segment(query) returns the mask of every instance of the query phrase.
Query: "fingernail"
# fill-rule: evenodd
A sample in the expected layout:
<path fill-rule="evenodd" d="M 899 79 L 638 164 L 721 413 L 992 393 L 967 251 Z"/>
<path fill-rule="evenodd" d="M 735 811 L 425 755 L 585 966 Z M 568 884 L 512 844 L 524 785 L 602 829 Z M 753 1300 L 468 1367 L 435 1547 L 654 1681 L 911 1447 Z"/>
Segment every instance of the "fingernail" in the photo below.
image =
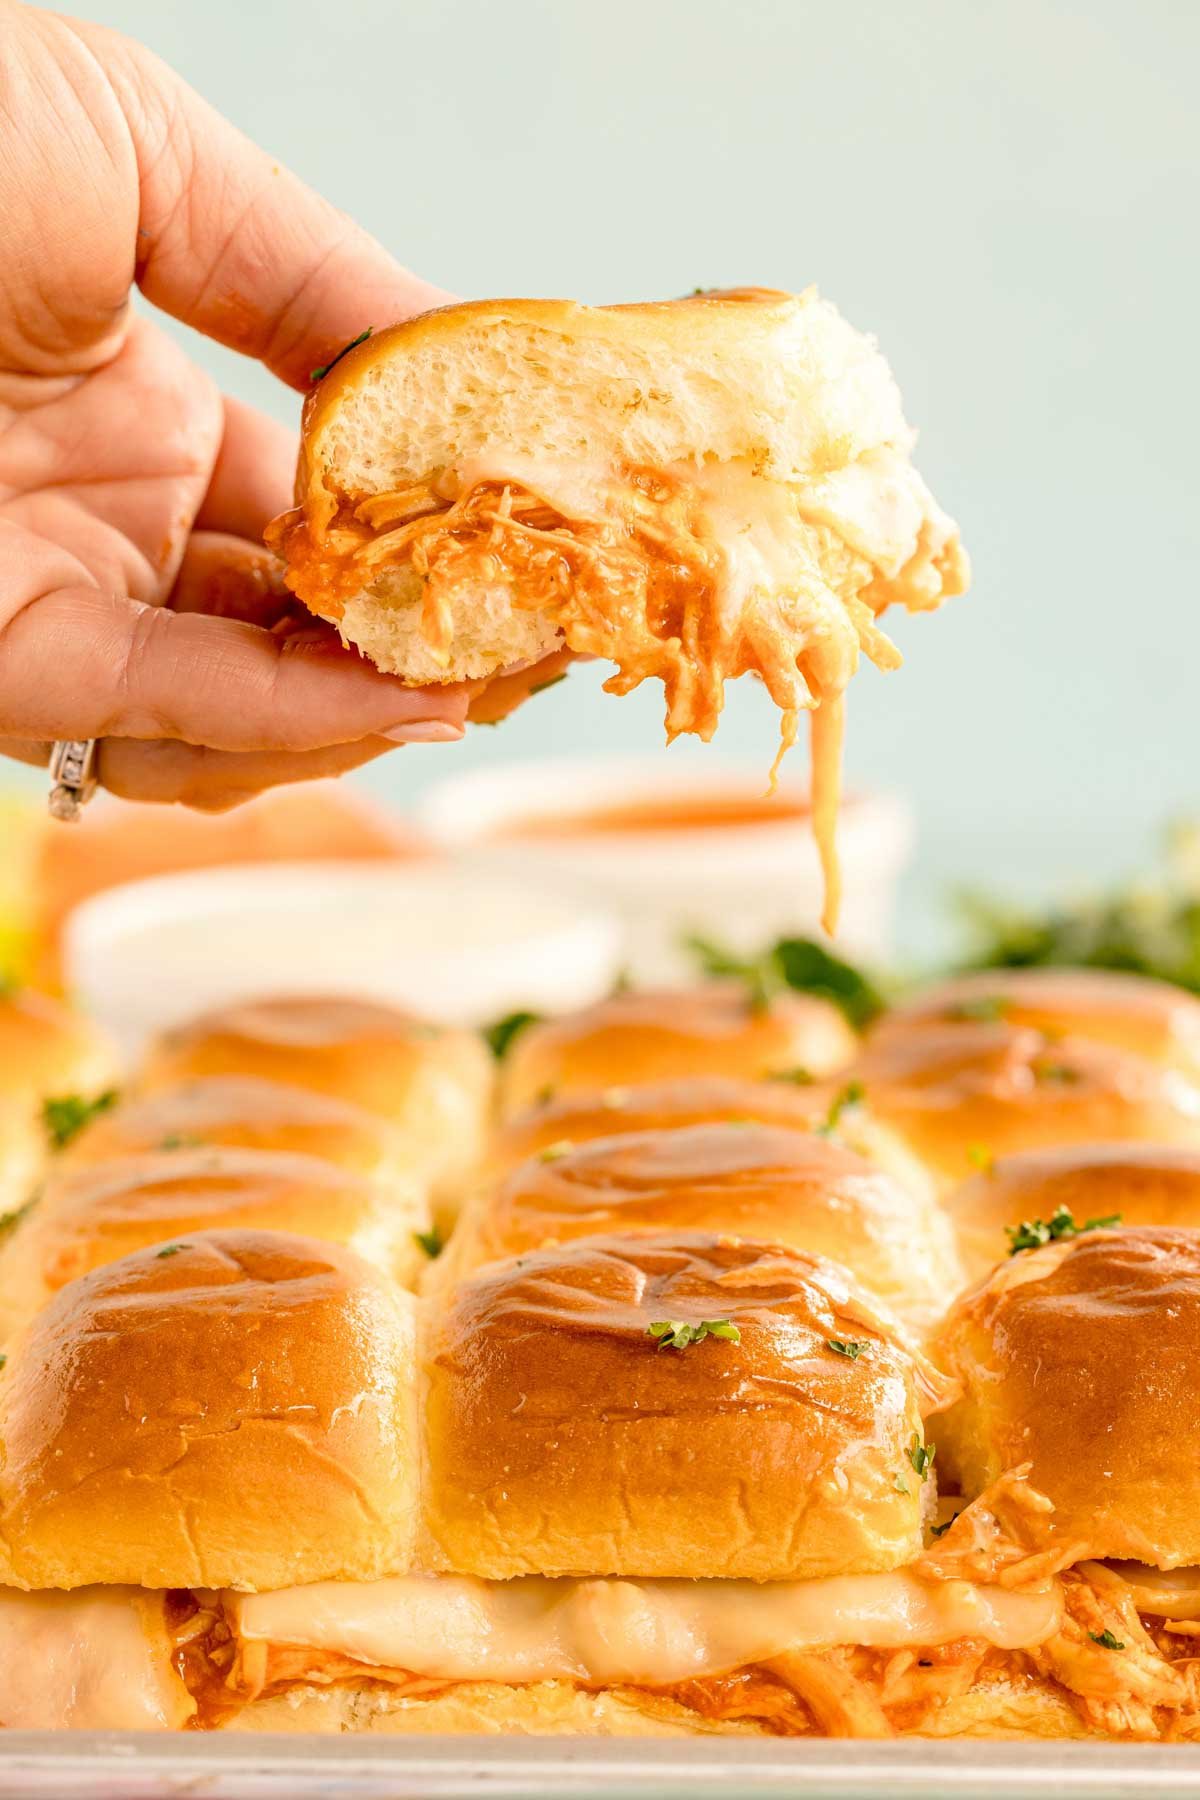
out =
<path fill-rule="evenodd" d="M 463 728 L 446 721 L 420 720 L 400 725 L 379 735 L 395 743 L 446 743 L 460 740 L 464 735 Z"/>

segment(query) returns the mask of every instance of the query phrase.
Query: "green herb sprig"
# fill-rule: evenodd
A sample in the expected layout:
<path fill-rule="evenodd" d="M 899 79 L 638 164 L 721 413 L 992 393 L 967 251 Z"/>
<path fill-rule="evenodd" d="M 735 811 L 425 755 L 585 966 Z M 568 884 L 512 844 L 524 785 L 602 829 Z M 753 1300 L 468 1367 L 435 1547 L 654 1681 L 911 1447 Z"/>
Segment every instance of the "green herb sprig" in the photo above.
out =
<path fill-rule="evenodd" d="M 876 982 L 859 968 L 836 956 L 815 940 L 798 937 L 783 938 L 756 956 L 743 956 L 702 935 L 690 934 L 683 938 L 683 948 L 693 956 L 702 974 L 709 979 L 731 978 L 743 981 L 751 1008 L 763 1011 L 779 993 L 789 990 L 821 997 L 836 1005 L 856 1031 L 862 1029 L 884 1010 L 885 1000 Z"/>
<path fill-rule="evenodd" d="M 369 326 L 356 337 L 346 344 L 327 364 L 318 366 L 310 371 L 310 382 L 315 384 L 323 379 L 337 363 L 353 350 L 372 336 L 374 326 Z"/>
<path fill-rule="evenodd" d="M 1072 1239 L 1088 1231 L 1110 1229 L 1121 1224 L 1123 1215 L 1119 1213 L 1094 1217 L 1078 1224 L 1071 1208 L 1064 1204 L 1058 1207 L 1048 1220 L 1038 1219 L 1024 1221 L 1014 1227 L 1005 1227 L 1009 1243 L 1009 1256 L 1054 1242 Z"/>
<path fill-rule="evenodd" d="M 118 1089 L 110 1088 L 90 1098 L 79 1094 L 47 1097 L 42 1104 L 42 1119 L 51 1147 L 56 1150 L 61 1150 L 71 1143 L 91 1120 L 115 1106 L 119 1097 Z"/>
<path fill-rule="evenodd" d="M 699 1343 L 709 1336 L 735 1343 L 740 1343 L 740 1329 L 726 1318 L 693 1323 L 677 1320 L 653 1322 L 647 1328 L 647 1335 L 656 1341 L 658 1349 L 669 1348 L 680 1350 Z"/>

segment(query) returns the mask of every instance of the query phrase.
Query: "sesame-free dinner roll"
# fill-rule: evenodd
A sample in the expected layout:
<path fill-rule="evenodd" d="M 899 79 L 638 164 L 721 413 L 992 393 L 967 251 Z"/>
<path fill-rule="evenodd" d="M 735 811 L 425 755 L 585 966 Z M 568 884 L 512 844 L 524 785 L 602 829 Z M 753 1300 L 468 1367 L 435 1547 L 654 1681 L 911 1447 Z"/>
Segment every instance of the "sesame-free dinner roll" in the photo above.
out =
<path fill-rule="evenodd" d="M 1141 1141 L 1200 1147 L 1200 1087 L 1184 1074 L 1112 1045 L 1075 1037 L 1056 1037 L 1001 1021 L 930 1026 L 872 1041 L 849 1073 L 862 1100 L 845 1122 L 849 1133 L 868 1125 L 873 1153 L 887 1161 L 890 1149 L 922 1165 L 937 1190 L 943 1194 L 990 1160 L 1023 1150 L 1096 1141 Z"/>
<path fill-rule="evenodd" d="M 1007 1471 L 1027 1465 L 1029 1483 L 1053 1502 L 1052 1541 L 1074 1547 L 1074 1557 L 1132 1559 L 1164 1570 L 1200 1562 L 1200 1395 L 1194 1375 L 1200 1350 L 1200 1232 L 1166 1225 L 1090 1231 L 1013 1256 L 955 1306 L 936 1342 L 935 1355 L 964 1386 L 963 1398 L 936 1422 L 939 1443 L 952 1458 L 968 1496 L 977 1494 Z"/>
<path fill-rule="evenodd" d="M 932 1198 L 915 1196 L 888 1174 L 829 1137 L 744 1119 L 600 1137 L 573 1147 L 566 1141 L 535 1154 L 468 1207 L 437 1273 L 448 1278 L 496 1259 L 594 1234 L 697 1230 L 785 1245 L 831 1258 L 851 1270 L 866 1288 L 909 1324 L 922 1329 L 940 1317 L 962 1282 L 949 1228 Z"/>
<path fill-rule="evenodd" d="M 97 1114 L 63 1151 L 58 1167 L 76 1167 L 126 1156 L 215 1147 L 299 1153 L 320 1158 L 357 1174 L 393 1179 L 401 1174 L 403 1160 L 399 1138 L 385 1119 L 347 1101 L 300 1086 L 250 1076 L 216 1075 L 195 1078 L 149 1092 L 128 1092 L 116 1105 Z"/>
<path fill-rule="evenodd" d="M 1014 1154 L 991 1163 L 947 1197 L 944 1208 L 954 1231 L 967 1280 L 976 1283 L 1011 1252 L 1012 1234 L 1024 1225 L 1067 1233 L 1099 1218 L 1126 1225 L 1177 1225 L 1200 1229 L 1200 1150 L 1160 1144 L 1112 1143 L 1069 1146 Z"/>
<path fill-rule="evenodd" d="M 394 1007 L 356 999 L 296 996 L 222 1007 L 167 1032 L 149 1052 L 140 1085 L 153 1090 L 199 1076 L 224 1075 L 253 1076 L 298 1085 L 352 1103 L 389 1121 L 399 1137 L 406 1173 L 427 1175 L 443 1193 L 454 1193 L 462 1174 L 479 1155 L 491 1100 L 492 1066 L 486 1047 L 473 1032 L 423 1022 Z"/>
<path fill-rule="evenodd" d="M 412 1302 L 396 1286 L 344 1248 L 282 1233 L 226 1230 L 135 1252 L 64 1287 L 10 1347 L 0 1393 L 2 1580 L 28 1589 L 123 1582 L 148 1587 L 273 1587 L 331 1577 L 366 1579 L 408 1568 L 417 1503 Z"/>
<path fill-rule="evenodd" d="M 1028 1026 L 1049 1036 L 1064 1035 L 1106 1044 L 1200 1078 L 1200 999 L 1170 983 L 1124 972 L 1070 967 L 986 970 L 925 987 L 885 1013 L 872 1028 L 871 1041 L 878 1042 L 923 1026 L 1004 1021 L 1015 1026 Z"/>
<path fill-rule="evenodd" d="M 502 1078 L 503 1110 L 507 1115 L 541 1098 L 603 1091 L 686 1077 L 714 1076 L 754 1079 L 789 1071 L 821 1076 L 842 1067 L 853 1056 L 857 1040 L 839 1010 L 823 998 L 784 992 L 763 1005 L 741 981 L 718 981 L 683 990 L 634 990 L 618 993 L 588 1009 L 531 1025 L 516 1037 L 505 1061 Z"/>
<path fill-rule="evenodd" d="M 284 1152 L 214 1148 L 161 1152 L 61 1170 L 50 1179 L 36 1204 L 24 1215 L 0 1250 L 0 1319 L 24 1318 L 69 1281 L 140 1249 L 215 1229 L 281 1230 L 345 1246 L 396 1278 L 410 1283 L 425 1260 L 414 1234 L 430 1229 L 429 1207 L 421 1190 L 378 1183 L 314 1157 Z"/>
<path fill-rule="evenodd" d="M 940 1380 L 842 1270 L 813 1255 L 701 1233 L 675 1232 L 647 1238 L 590 1238 L 489 1267 L 457 1287 L 432 1320 L 424 1359 L 428 1380 L 426 1528 L 434 1555 L 445 1569 L 503 1579 L 520 1574 L 796 1579 L 896 1567 L 917 1552 L 924 1501 L 910 1453 L 922 1442 L 921 1414 L 944 1392 Z M 667 1328 L 687 1344 L 663 1346 Z M 833 1344 L 864 1346 L 850 1356 Z"/>

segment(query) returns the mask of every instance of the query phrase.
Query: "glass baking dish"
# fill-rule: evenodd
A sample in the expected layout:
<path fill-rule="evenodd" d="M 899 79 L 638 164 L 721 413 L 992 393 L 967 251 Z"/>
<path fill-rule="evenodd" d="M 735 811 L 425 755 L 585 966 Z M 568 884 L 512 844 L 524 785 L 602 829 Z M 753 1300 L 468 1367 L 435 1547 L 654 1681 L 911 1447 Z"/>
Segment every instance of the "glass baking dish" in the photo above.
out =
<path fill-rule="evenodd" d="M 1200 1746 L 1122 1744 L 811 1740 L 672 1742 L 637 1740 L 460 1737 L 356 1738 L 314 1736 L 79 1734 L 12 1733 L 0 1737 L 0 1795 L 5 1800 L 167 1800 L 469 1800 L 562 1796 L 575 1800 L 619 1794 L 625 1800 L 690 1800 L 702 1796 L 802 1795 L 805 1800 L 890 1800 L 897 1796 L 986 1800 L 1082 1795 L 1120 1800 L 1151 1794 L 1200 1794 Z"/>

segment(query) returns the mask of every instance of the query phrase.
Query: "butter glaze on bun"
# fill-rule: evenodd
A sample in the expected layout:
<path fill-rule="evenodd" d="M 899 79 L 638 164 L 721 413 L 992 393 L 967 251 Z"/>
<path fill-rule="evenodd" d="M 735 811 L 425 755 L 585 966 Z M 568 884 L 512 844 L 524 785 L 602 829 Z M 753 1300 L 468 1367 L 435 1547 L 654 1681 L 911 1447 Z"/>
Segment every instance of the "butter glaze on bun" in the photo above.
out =
<path fill-rule="evenodd" d="M 921 1439 L 921 1416 L 947 1389 L 894 1323 L 836 1266 L 810 1254 L 699 1233 L 641 1238 L 596 1237 L 493 1266 L 460 1285 L 429 1320 L 426 1526 L 433 1566 L 500 1579 L 523 1573 L 791 1579 L 896 1568 L 920 1549 L 924 1494 L 908 1454 Z M 648 1328 L 663 1320 L 731 1322 L 741 1342 L 710 1336 L 683 1349 L 659 1348 Z M 831 1350 L 829 1339 L 867 1344 L 856 1360 Z"/>
<path fill-rule="evenodd" d="M 546 1097 L 593 1094 L 679 1078 L 720 1077 L 756 1080 L 775 1073 L 801 1070 L 817 1077 L 841 1068 L 854 1054 L 858 1042 L 839 1010 L 822 998 L 792 993 L 779 994 L 768 1006 L 757 1006 L 744 983 L 718 981 L 680 990 L 633 990 L 619 993 L 589 1008 L 529 1026 L 516 1037 L 502 1067 L 502 1106 L 507 1115 Z"/>
<path fill-rule="evenodd" d="M 201 1147 L 120 1159 L 58 1172 L 0 1250 L 0 1289 L 5 1313 L 27 1316 L 68 1282 L 135 1251 L 213 1229 L 281 1231 L 345 1246 L 397 1279 L 412 1281 L 425 1260 L 413 1234 L 430 1228 L 428 1206 L 419 1191 L 393 1184 L 388 1188 L 314 1157 L 280 1152 Z"/>
<path fill-rule="evenodd" d="M 688 1076 L 577 1093 L 546 1090 L 526 1107 L 516 1111 L 492 1133 L 484 1165 L 487 1175 L 498 1178 L 543 1149 L 565 1142 L 575 1145 L 600 1137 L 737 1120 L 806 1131 L 821 1121 L 822 1107 L 808 1092 L 810 1084 L 800 1079 L 745 1080 L 732 1076 Z"/>
<path fill-rule="evenodd" d="M 890 1144 L 919 1163 L 942 1194 L 971 1175 L 979 1158 L 1001 1157 L 1020 1150 L 1102 1141 L 1150 1141 L 1200 1148 L 1200 1087 L 1180 1072 L 1109 1045 L 1076 1037 L 1052 1037 L 1027 1027 L 974 1022 L 923 1027 L 870 1041 L 851 1073 L 864 1092 L 860 1112 L 871 1128 L 876 1154 L 888 1161 Z"/>
<path fill-rule="evenodd" d="M 348 1250 L 281 1233 L 224 1230 L 137 1252 L 64 1287 L 10 1348 L 0 1395 L 0 1439 L 5 1447 L 0 1499 L 5 1582 L 29 1588 L 121 1583 L 167 1588 L 231 1586 L 254 1590 L 334 1577 L 367 1580 L 408 1568 L 417 1506 L 413 1317 L 411 1299 Z"/>
<path fill-rule="evenodd" d="M 1092 1218 L 1116 1215 L 1125 1226 L 1158 1225 L 1200 1228 L 1200 1151 L 1154 1144 L 1083 1144 L 1004 1157 L 946 1197 L 945 1211 L 955 1233 L 967 1279 L 973 1283 L 982 1279 L 1010 1251 L 1007 1230 L 1029 1220 L 1048 1220 L 1065 1206 L 1079 1225 Z"/>
<path fill-rule="evenodd" d="M 955 1306 L 937 1340 L 934 1354 L 963 1385 L 963 1398 L 930 1427 L 973 1496 L 1007 1470 L 1029 1463 L 1029 1482 L 1053 1502 L 1052 1529 L 1057 1542 L 1078 1545 L 1077 1557 L 1132 1559 L 1166 1569 L 1200 1562 L 1200 1394 L 1195 1375 L 1200 1349 L 1200 1232 L 1162 1226 L 1096 1231 L 1015 1256 Z"/>
<path fill-rule="evenodd" d="M 697 1230 L 786 1245 L 828 1257 L 852 1271 L 867 1289 L 910 1325 L 922 1330 L 940 1317 L 962 1281 L 948 1225 L 932 1201 L 915 1198 L 890 1176 L 831 1139 L 778 1126 L 737 1120 L 612 1136 L 532 1157 L 468 1209 L 435 1272 L 449 1279 L 496 1259 L 591 1235 Z"/>
<path fill-rule="evenodd" d="M 384 1119 L 352 1103 L 299 1086 L 248 1076 L 229 1075 L 197 1078 L 151 1092 L 129 1094 L 116 1106 L 97 1115 L 60 1155 L 58 1168 L 74 1168 L 133 1155 L 212 1147 L 285 1152 L 317 1157 L 344 1169 L 367 1176 L 396 1173 L 401 1162 L 397 1137 Z"/>
<path fill-rule="evenodd" d="M 918 1027 L 1000 1019 L 1014 1026 L 1027 1026 L 1048 1035 L 1066 1035 L 1109 1045 L 1200 1079 L 1200 999 L 1172 984 L 1129 973 L 1071 967 L 984 971 L 927 987 L 889 1011 L 871 1028 L 871 1042 L 879 1042 Z"/>
<path fill-rule="evenodd" d="M 396 1008 L 367 1000 L 295 995 L 218 1008 L 164 1034 L 150 1050 L 139 1085 L 154 1090 L 195 1077 L 217 1075 L 255 1076 L 305 1087 L 351 1103 L 388 1120 L 397 1135 L 406 1174 L 429 1176 L 441 1191 L 451 1192 L 480 1153 L 491 1097 L 492 1071 L 490 1054 L 474 1032 L 428 1024 Z"/>

